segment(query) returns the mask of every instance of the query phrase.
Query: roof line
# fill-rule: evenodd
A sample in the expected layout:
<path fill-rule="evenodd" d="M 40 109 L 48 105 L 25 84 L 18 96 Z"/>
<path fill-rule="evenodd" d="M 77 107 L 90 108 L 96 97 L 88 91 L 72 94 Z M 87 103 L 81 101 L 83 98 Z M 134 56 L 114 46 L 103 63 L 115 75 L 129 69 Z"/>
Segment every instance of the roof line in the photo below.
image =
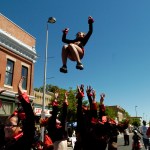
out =
<path fill-rule="evenodd" d="M 33 38 L 36 39 L 35 37 L 26 31 L 15 23 L 9 19 L 1 13 L 0 14 L 1 16 L 5 17 L 5 18 L 16 26 L 29 35 Z"/>

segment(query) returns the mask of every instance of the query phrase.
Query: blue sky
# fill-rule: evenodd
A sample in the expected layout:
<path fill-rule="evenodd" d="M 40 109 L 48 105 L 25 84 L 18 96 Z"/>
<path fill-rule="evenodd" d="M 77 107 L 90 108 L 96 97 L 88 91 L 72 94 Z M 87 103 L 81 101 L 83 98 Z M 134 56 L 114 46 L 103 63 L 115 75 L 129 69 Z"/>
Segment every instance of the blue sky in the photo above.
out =
<path fill-rule="evenodd" d="M 4 0 L 0 2 L 0 7 L 1 13 L 25 30 L 36 38 L 36 50 L 39 57 L 35 65 L 34 87 L 38 87 L 43 86 L 44 62 L 44 57 L 46 41 L 46 23 L 49 17 L 54 16 L 58 21 L 54 24 L 49 24 L 49 35 L 48 56 L 53 58 L 48 59 L 47 73 L 47 77 L 52 79 L 47 80 L 47 83 L 58 86 L 62 88 L 69 89 L 69 87 L 75 89 L 77 85 L 82 84 L 86 86 L 90 85 L 97 91 L 97 99 L 99 102 L 99 94 L 103 92 L 106 94 L 105 103 L 107 105 L 118 105 L 125 109 L 130 115 L 135 116 L 136 113 L 135 108 L 136 105 L 137 115 L 143 117 L 148 120 L 150 119 L 149 109 L 150 103 L 150 0 L 143 0 L 145 1 L 137 0 L 79 0 L 73 1 L 67 0 L 63 1 L 53 0 L 43 0 L 45 1 L 37 0 L 36 1 L 30 0 L 17 0 L 13 1 L 9 0 Z M 58 71 L 62 64 L 61 59 L 61 49 L 63 45 L 61 40 L 62 34 L 62 30 L 68 26 L 70 29 L 68 34 L 68 38 L 73 39 L 75 38 L 75 34 L 79 31 L 88 32 L 88 27 L 87 20 L 88 16 L 92 16 L 95 20 L 94 25 L 94 31 L 89 41 L 85 47 L 85 56 L 82 61 L 85 69 L 81 71 L 75 69 L 76 63 L 68 61 L 68 74 L 63 74 Z"/>

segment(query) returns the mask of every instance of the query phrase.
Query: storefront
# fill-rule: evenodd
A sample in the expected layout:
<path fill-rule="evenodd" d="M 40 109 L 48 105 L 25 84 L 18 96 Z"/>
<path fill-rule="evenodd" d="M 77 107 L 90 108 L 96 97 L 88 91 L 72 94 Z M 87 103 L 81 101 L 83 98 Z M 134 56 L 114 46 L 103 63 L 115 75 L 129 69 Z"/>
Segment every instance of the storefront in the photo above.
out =
<path fill-rule="evenodd" d="M 37 116 L 41 116 L 42 108 L 40 107 L 35 107 L 34 110 L 35 115 Z M 45 114 L 46 117 L 50 117 L 51 116 L 50 111 L 52 110 L 46 109 L 44 110 Z"/>
<path fill-rule="evenodd" d="M 15 99 L 11 97 L 5 96 L 0 95 L 0 119 L 3 123 L 5 121 L 8 116 L 10 116 L 15 108 Z"/>

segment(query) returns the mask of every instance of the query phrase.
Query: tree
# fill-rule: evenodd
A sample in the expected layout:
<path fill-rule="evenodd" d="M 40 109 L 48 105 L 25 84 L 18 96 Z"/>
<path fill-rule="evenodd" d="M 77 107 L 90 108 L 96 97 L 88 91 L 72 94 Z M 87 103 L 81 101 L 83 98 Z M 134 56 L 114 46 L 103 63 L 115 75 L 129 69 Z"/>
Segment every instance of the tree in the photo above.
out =
<path fill-rule="evenodd" d="M 130 118 L 130 117 L 129 113 L 125 111 L 124 114 L 125 118 Z"/>
<path fill-rule="evenodd" d="M 117 117 L 115 111 L 112 109 L 114 108 L 106 107 L 106 111 L 105 112 L 108 117 L 114 119 Z"/>
<path fill-rule="evenodd" d="M 139 122 L 141 122 L 139 118 L 131 118 L 133 119 L 129 119 L 131 120 L 131 124 L 134 126 L 138 127 L 142 124 Z"/>

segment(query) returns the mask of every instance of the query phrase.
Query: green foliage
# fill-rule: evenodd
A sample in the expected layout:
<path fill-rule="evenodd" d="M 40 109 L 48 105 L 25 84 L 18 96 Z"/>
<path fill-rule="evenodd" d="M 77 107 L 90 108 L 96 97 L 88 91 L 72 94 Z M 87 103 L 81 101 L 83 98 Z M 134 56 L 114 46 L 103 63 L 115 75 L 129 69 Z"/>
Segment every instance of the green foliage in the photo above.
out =
<path fill-rule="evenodd" d="M 130 118 L 130 117 L 129 113 L 125 111 L 124 114 L 125 118 Z"/>
<path fill-rule="evenodd" d="M 114 119 L 116 118 L 116 114 L 114 110 L 112 108 L 108 107 L 106 107 L 106 111 L 105 112 L 108 117 Z"/>
<path fill-rule="evenodd" d="M 67 119 L 69 122 L 73 122 L 76 121 L 76 116 L 77 104 L 77 100 L 75 96 L 76 94 L 76 90 L 72 90 L 72 89 L 70 86 L 68 93 L 69 93 L 68 96 L 68 104 L 69 102 L 68 110 L 68 114 Z M 59 96 L 58 101 L 59 105 L 58 109 L 59 107 L 59 113 L 60 113 L 59 117 L 61 117 L 62 107 L 62 106 L 64 99 L 64 95 L 67 90 L 65 89 L 59 88 L 58 86 L 54 86 L 50 84 L 47 84 L 46 87 L 46 91 L 54 93 L 57 92 L 59 92 Z M 33 90 L 43 92 L 43 87 L 39 87 L 41 88 L 36 88 Z M 51 108 L 51 104 L 50 102 L 49 108 Z M 54 96 L 52 99 L 53 102 L 54 98 Z"/>
<path fill-rule="evenodd" d="M 68 122 L 72 122 L 76 121 L 76 117 L 77 103 L 76 104 L 77 100 L 75 96 L 75 91 L 71 89 L 68 91 L 68 104 L 69 102 L 68 111 L 67 120 Z M 64 93 L 65 95 L 66 90 L 62 89 L 59 89 L 59 100 L 60 108 L 59 106 L 60 110 L 60 115 L 62 111 L 61 108 L 64 98 Z M 61 115 L 60 116 L 61 118 Z"/>
<path fill-rule="evenodd" d="M 39 92 L 39 88 L 34 88 L 34 92 L 35 91 Z"/>
<path fill-rule="evenodd" d="M 138 127 L 142 124 L 139 122 L 141 122 L 139 118 L 133 118 L 131 119 L 130 120 L 131 124 L 134 126 Z"/>
<path fill-rule="evenodd" d="M 77 121 L 77 115 L 76 117 L 77 109 L 77 101 L 76 96 L 77 90 L 74 90 L 70 87 L 68 91 L 69 95 L 68 93 L 68 101 L 69 105 L 68 108 L 68 112 L 67 121 L 69 122 L 73 122 Z M 46 91 L 54 93 L 57 92 L 59 92 L 59 96 L 58 100 L 59 104 L 59 108 L 60 118 L 61 116 L 62 109 L 62 104 L 64 100 L 64 95 L 66 91 L 66 89 L 63 89 L 57 86 L 54 86 L 50 84 L 47 84 L 46 87 Z M 113 109 L 114 108 L 106 107 L 106 115 L 111 118 L 114 119 L 118 116 L 117 115 Z M 139 120 L 131 120 L 132 124 L 138 126 L 139 126 L 140 122 Z M 41 88 L 34 88 L 35 91 L 38 91 L 43 92 L 43 87 L 39 87 Z M 88 106 L 89 104 L 88 100 L 83 100 L 83 105 Z M 129 118 L 130 116 L 127 111 L 126 113 L 125 111 L 125 118 Z M 49 108 L 51 108 L 51 104 L 50 103 Z M 53 102 L 54 98 L 54 96 L 52 99 Z M 98 104 L 99 106 L 99 102 L 97 102 Z"/>
<path fill-rule="evenodd" d="M 58 86 L 54 86 L 50 84 L 47 84 L 46 87 L 46 91 L 53 92 L 53 93 L 57 91 L 58 89 L 59 91 L 59 87 Z M 34 88 L 35 91 L 38 91 L 43 92 L 43 86 L 39 88 Z"/>

